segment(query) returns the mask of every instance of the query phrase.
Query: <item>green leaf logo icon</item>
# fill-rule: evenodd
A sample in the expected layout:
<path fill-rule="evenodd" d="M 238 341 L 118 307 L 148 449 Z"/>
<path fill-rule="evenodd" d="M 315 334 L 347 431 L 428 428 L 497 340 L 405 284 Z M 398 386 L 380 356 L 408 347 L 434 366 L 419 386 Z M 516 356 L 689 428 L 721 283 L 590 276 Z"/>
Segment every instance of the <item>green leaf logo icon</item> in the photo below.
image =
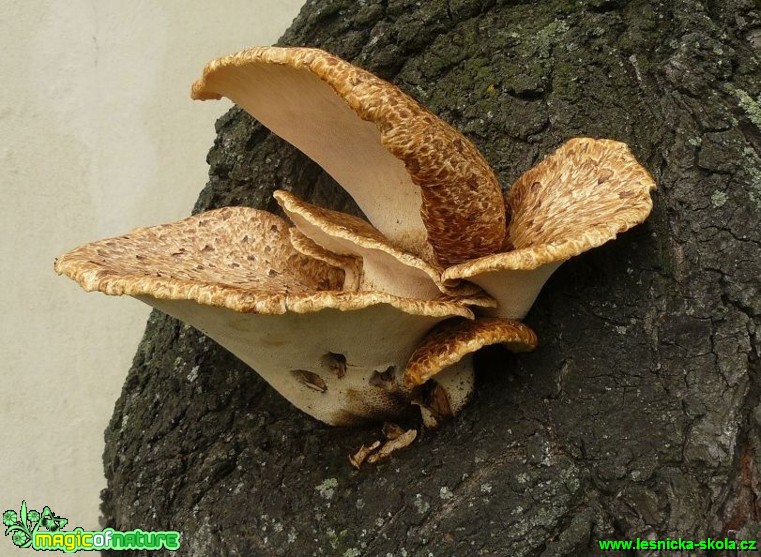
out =
<path fill-rule="evenodd" d="M 3 525 L 6 526 L 5 536 L 11 536 L 11 540 L 17 547 L 26 548 L 31 546 L 35 533 L 41 528 L 45 529 L 51 532 L 56 532 L 62 530 L 69 521 L 65 518 L 56 516 L 48 506 L 45 506 L 41 513 L 34 509 L 28 510 L 26 501 L 22 501 L 21 507 L 18 514 L 12 510 L 7 510 L 2 514 Z"/>

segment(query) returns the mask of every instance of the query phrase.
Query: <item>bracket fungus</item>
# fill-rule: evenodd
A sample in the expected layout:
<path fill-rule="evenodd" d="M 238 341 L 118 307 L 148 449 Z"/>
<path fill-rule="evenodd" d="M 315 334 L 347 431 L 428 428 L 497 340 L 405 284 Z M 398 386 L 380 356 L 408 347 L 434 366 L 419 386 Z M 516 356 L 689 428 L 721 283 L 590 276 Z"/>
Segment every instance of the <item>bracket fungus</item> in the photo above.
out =
<path fill-rule="evenodd" d="M 72 250 L 56 261 L 56 271 L 77 281 L 86 290 L 135 297 L 203 331 L 257 371 L 294 405 L 326 423 L 346 426 L 370 419 L 380 421 L 405 415 L 417 393 L 401 380 L 408 358 L 433 326 L 449 317 L 474 318 L 472 311 L 456 300 L 419 300 L 376 291 L 342 290 L 343 271 L 299 252 L 290 243 L 290 225 L 272 213 L 244 207 L 228 207 L 202 213 L 172 224 L 138 229 L 121 237 L 97 241 Z M 458 386 L 452 403 L 458 406 L 464 404 L 461 390 L 469 391 L 473 380 L 471 368 L 453 366 L 437 378 L 444 383 Z"/>
<path fill-rule="evenodd" d="M 248 50 L 210 62 L 192 89 L 194 99 L 230 98 L 272 130 L 315 160 L 351 194 L 369 221 L 313 206 L 282 190 L 274 195 L 293 225 L 272 213 L 244 207 L 227 207 L 198 214 L 176 223 L 145 228 L 77 248 L 56 259 L 55 271 L 76 280 L 83 288 L 113 295 L 130 295 L 200 329 L 247 363 L 298 408 L 331 425 L 346 425 L 405 417 L 417 405 L 427 426 L 460 412 L 474 389 L 471 353 L 488 344 L 500 343 L 515 351 L 533 350 L 537 336 L 521 322 L 549 275 L 566 259 L 615 238 L 617 234 L 643 221 L 650 212 L 653 180 L 621 142 L 583 138 L 571 140 L 522 176 L 504 196 L 495 175 L 475 146 L 396 87 L 325 52 L 316 49 L 262 47 Z"/>

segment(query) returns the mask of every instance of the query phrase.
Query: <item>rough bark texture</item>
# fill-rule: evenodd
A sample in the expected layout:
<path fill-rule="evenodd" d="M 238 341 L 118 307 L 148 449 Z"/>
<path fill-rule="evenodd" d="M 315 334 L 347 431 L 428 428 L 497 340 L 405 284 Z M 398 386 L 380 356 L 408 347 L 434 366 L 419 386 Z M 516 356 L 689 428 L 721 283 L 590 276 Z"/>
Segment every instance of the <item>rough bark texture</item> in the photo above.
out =
<path fill-rule="evenodd" d="M 526 322 L 537 331 L 542 346 L 534 353 L 515 357 L 496 349 L 480 354 L 478 395 L 461 416 L 384 463 L 354 471 L 346 458 L 378 430 L 329 428 L 294 410 L 245 366 L 195 330 L 154 312 L 106 434 L 105 466 L 109 484 L 102 497 L 105 522 L 113 528 L 176 529 L 184 533 L 180 555 L 554 556 L 599 555 L 597 539 L 730 537 L 761 538 L 761 288 L 761 107 L 761 2 L 748 0 L 588 0 L 514 1 L 310 0 L 280 43 L 323 47 L 392 81 L 469 136 L 480 147 L 505 186 L 567 138 L 584 134 L 626 141 L 660 184 L 650 220 L 612 243 L 566 263 L 549 281 Z M 209 156 L 210 177 L 195 210 L 240 203 L 275 210 L 271 191 L 285 186 L 316 203 L 343 210 L 353 206 L 320 169 L 235 108 L 217 122 L 219 136 Z"/>

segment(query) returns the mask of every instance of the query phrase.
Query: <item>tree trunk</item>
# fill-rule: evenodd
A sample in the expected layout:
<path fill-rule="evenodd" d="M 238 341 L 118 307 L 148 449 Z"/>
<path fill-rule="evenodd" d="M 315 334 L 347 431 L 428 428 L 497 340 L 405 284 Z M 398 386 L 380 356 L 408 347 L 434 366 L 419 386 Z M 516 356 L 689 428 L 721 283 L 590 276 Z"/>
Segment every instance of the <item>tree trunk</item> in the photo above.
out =
<path fill-rule="evenodd" d="M 319 46 L 392 81 L 468 136 L 482 150 L 505 186 L 571 136 L 607 137 L 626 142 L 659 183 L 650 220 L 611 243 L 568 262 L 551 278 L 525 321 L 537 332 L 541 344 L 537 352 L 515 356 L 494 348 L 477 357 L 477 396 L 460 416 L 381 464 L 354 471 L 346 458 L 361 445 L 378 437 L 378 429 L 332 429 L 295 410 L 248 368 L 197 331 L 159 313 L 152 314 L 106 435 L 105 466 L 109 487 L 102 493 L 105 522 L 113 528 L 182 531 L 181 555 L 217 557 L 239 555 L 438 556 L 502 555 L 556 557 L 600 554 L 598 540 L 612 538 L 761 538 L 761 288 L 761 2 L 748 0 L 548 0 L 544 2 L 479 0 L 310 0 L 280 44 Z M 320 205 L 356 212 L 351 200 L 315 165 L 235 107 L 217 123 L 218 138 L 210 154 L 210 179 L 194 210 L 243 204 L 275 211 L 271 192 L 284 186 Z M 608 555 L 649 555 L 615 550 Z"/>

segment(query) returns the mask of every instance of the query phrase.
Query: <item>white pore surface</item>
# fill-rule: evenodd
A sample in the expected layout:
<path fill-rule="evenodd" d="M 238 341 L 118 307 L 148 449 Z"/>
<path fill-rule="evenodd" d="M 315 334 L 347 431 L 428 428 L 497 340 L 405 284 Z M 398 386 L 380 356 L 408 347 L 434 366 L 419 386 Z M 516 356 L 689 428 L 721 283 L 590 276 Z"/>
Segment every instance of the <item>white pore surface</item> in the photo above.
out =
<path fill-rule="evenodd" d="M 140 297 L 146 302 L 201 330 L 257 371 L 272 386 L 298 408 L 316 418 L 332 425 L 355 425 L 354 416 L 364 421 L 393 420 L 410 410 L 411 392 L 402 386 L 401 378 L 408 359 L 427 331 L 445 318 L 408 314 L 387 304 L 378 304 L 359 310 L 345 311 L 330 309 L 300 314 L 291 312 L 281 315 L 266 315 L 237 312 L 187 301 L 160 300 Z M 472 366 L 452 370 L 451 382 L 470 393 L 473 385 Z M 294 372 L 299 370 L 319 375 L 326 387 L 324 393 L 305 386 Z M 324 362 L 329 353 L 345 356 L 346 374 L 338 378 Z M 378 381 L 376 374 L 387 372 L 391 367 L 394 378 L 389 381 Z M 406 398 L 406 402 L 400 404 L 399 398 Z"/>
<path fill-rule="evenodd" d="M 3 309 L 0 334 L 0 479 L 0 512 L 19 509 L 22 499 L 39 512 L 46 505 L 69 520 L 69 527 L 98 528 L 100 490 L 106 485 L 102 469 L 103 436 L 149 313 L 138 301 L 85 293 L 70 280 L 56 276 L 51 268 L 56 255 L 88 241 L 187 216 L 207 178 L 206 154 L 215 136 L 214 121 L 230 107 L 230 103 L 198 103 L 189 99 L 189 88 L 208 60 L 246 47 L 274 42 L 301 8 L 303 0 L 231 0 L 223 3 L 194 0 L 96 0 L 0 0 L 0 75 L 4 76 L 0 104 L 0 157 L 2 201 L 0 205 L 0 305 Z M 30 550 L 16 550 L 9 538 L 0 538 L 0 555 L 28 555 Z"/>
<path fill-rule="evenodd" d="M 246 66 L 242 69 L 230 69 L 211 76 L 209 80 L 213 90 L 230 98 L 245 109 L 272 131 L 298 148 L 316 162 L 349 192 L 372 224 L 395 243 L 419 255 L 425 252 L 427 234 L 420 215 L 421 199 L 420 188 L 413 183 L 404 165 L 383 147 L 376 124 L 361 120 L 335 92 L 332 88 L 306 69 L 297 70 L 284 66 L 258 64 Z"/>

